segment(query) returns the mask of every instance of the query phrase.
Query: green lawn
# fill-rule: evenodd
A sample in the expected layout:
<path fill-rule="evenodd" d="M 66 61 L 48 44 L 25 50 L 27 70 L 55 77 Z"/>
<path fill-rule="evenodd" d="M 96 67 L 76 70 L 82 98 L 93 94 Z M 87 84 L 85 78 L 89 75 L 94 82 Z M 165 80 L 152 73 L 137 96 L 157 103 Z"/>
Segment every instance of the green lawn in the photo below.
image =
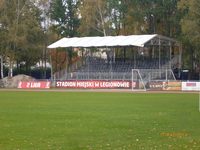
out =
<path fill-rule="evenodd" d="M 200 114 L 198 111 L 198 94 L 145 94 L 123 93 L 91 93 L 87 92 L 83 93 L 73 92 L 2 92 L 0 94 L 0 150 L 89 150 L 118 150 L 157 149 L 161 150 L 176 149 L 200 149 Z"/>

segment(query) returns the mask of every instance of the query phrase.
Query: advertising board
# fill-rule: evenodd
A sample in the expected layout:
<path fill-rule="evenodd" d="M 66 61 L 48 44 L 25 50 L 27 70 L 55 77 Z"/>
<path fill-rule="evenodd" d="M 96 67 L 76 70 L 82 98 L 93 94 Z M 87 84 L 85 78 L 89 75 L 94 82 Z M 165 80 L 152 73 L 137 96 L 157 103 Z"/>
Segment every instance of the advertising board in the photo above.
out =
<path fill-rule="evenodd" d="M 152 90 L 159 90 L 157 91 L 163 90 L 163 81 L 153 81 L 149 82 L 149 89 Z"/>
<path fill-rule="evenodd" d="M 76 88 L 93 89 L 110 89 L 108 88 L 115 89 L 117 88 L 122 89 L 130 89 L 132 85 L 131 86 L 131 81 L 111 81 L 97 80 L 87 81 L 89 80 L 76 81 L 72 80 L 68 80 L 66 81 L 57 81 L 56 84 L 56 88 Z"/>
<path fill-rule="evenodd" d="M 18 84 L 18 88 L 27 89 L 35 89 L 33 88 L 41 89 L 45 89 L 50 88 L 50 81 L 20 81 Z"/>
<path fill-rule="evenodd" d="M 166 81 L 168 82 L 163 82 L 163 90 L 176 91 L 181 91 L 181 87 L 182 85 L 180 81 Z"/>
<path fill-rule="evenodd" d="M 169 91 L 181 91 L 181 87 L 182 85 L 180 81 L 150 81 L 148 85 L 150 90 L 160 91 L 164 90 Z"/>
<path fill-rule="evenodd" d="M 200 82 L 191 82 L 187 81 L 189 82 L 182 82 L 182 90 L 185 91 L 199 91 L 200 89 Z"/>

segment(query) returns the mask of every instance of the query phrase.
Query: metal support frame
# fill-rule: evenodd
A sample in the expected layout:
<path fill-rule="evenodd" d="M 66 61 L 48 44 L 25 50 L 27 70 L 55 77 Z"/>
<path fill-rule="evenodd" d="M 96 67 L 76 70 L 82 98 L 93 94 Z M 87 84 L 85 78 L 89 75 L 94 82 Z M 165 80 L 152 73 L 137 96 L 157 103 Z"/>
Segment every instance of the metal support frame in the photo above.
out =
<path fill-rule="evenodd" d="M 159 70 L 161 67 L 161 59 L 160 61 L 161 53 L 161 42 L 159 37 Z"/>
<path fill-rule="evenodd" d="M 131 86 L 132 88 L 131 87 L 132 91 L 146 91 L 146 87 L 144 83 L 141 75 L 139 69 L 132 69 L 132 75 L 131 79 L 132 77 L 131 82 Z M 136 72 L 139 77 L 139 81 L 142 81 L 138 83 L 141 83 L 143 85 L 144 89 L 141 89 L 137 88 L 139 89 L 134 89 L 133 86 L 134 81 L 135 83 L 134 78 L 134 72 Z M 140 85 L 141 84 L 137 85 L 140 86 Z"/>
<path fill-rule="evenodd" d="M 169 57 L 169 66 L 171 70 L 172 66 L 171 61 L 172 57 L 171 55 L 172 53 L 172 45 L 170 41 L 169 43 L 170 48 Z"/>

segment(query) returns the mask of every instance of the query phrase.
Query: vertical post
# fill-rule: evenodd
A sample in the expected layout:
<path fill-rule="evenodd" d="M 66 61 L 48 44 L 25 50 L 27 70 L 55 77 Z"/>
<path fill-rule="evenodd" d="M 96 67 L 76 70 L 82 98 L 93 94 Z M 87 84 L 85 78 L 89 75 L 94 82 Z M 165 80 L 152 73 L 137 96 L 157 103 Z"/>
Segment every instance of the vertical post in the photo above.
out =
<path fill-rule="evenodd" d="M 178 63 L 178 71 L 179 69 L 178 74 L 179 78 L 181 75 L 182 61 L 182 44 L 179 44 L 179 63 L 178 61 L 179 65 Z"/>
<path fill-rule="evenodd" d="M 89 70 L 90 67 L 90 61 L 89 63 L 90 59 L 89 61 L 90 57 L 90 52 L 91 51 L 87 50 L 88 52 L 87 57 L 88 69 L 88 81 L 89 79 L 90 71 L 89 73 L 90 69 Z"/>
<path fill-rule="evenodd" d="M 159 76 L 161 79 L 161 57 L 160 59 L 161 55 L 161 41 L 159 36 Z"/>
<path fill-rule="evenodd" d="M 154 60 L 155 56 L 155 46 L 153 44 L 152 53 L 152 57 Z"/>
<path fill-rule="evenodd" d="M 180 44 L 179 47 L 179 68 L 183 67 L 182 66 L 182 62 L 181 64 L 182 60 L 182 44 Z"/>
<path fill-rule="evenodd" d="M 50 57 L 50 61 L 51 69 L 51 80 L 53 80 L 54 79 L 53 74 L 53 65 L 52 61 L 51 52 L 49 56 Z"/>
<path fill-rule="evenodd" d="M 111 81 L 113 78 L 113 74 L 112 63 L 112 59 L 110 59 L 110 67 L 111 65 L 110 71 L 111 75 L 110 73 L 111 77 Z"/>
<path fill-rule="evenodd" d="M 113 50 L 113 61 L 115 64 L 116 57 L 116 53 L 114 48 Z"/>
<path fill-rule="evenodd" d="M 151 58 L 154 59 L 155 55 L 155 49 L 154 44 L 152 39 L 151 41 L 152 49 Z"/>
<path fill-rule="evenodd" d="M 133 92 L 133 68 L 131 71 L 131 88 Z"/>
<path fill-rule="evenodd" d="M 161 53 L 161 45 L 160 36 L 159 39 L 159 71 L 161 67 L 161 59 L 160 61 Z"/>
<path fill-rule="evenodd" d="M 66 62 L 66 67 L 64 73 L 64 77 L 67 81 L 68 77 L 69 79 L 68 72 L 69 67 L 68 69 L 69 62 L 68 64 L 69 61 L 68 52 L 66 48 L 65 58 L 66 56 L 66 60 L 65 64 Z"/>
<path fill-rule="evenodd" d="M 169 61 L 169 66 L 170 68 L 169 69 L 173 68 L 172 67 L 171 61 L 172 57 L 171 55 L 172 53 L 172 46 L 171 42 L 169 42 L 170 48 Z"/>
<path fill-rule="evenodd" d="M 123 59 L 124 63 L 126 60 L 126 48 L 122 49 L 124 50 L 124 55 L 123 53 L 124 57 L 123 55 L 124 59 L 123 57 L 124 61 Z"/>
<path fill-rule="evenodd" d="M 136 69 L 136 62 L 137 64 L 136 60 L 136 56 L 137 52 L 134 51 L 134 69 Z M 139 51 L 139 48 L 138 49 Z"/>
<path fill-rule="evenodd" d="M 113 68 L 112 70 L 113 66 L 112 68 L 113 55 L 113 51 L 114 50 L 110 49 L 109 54 L 110 60 L 109 58 L 110 62 L 109 61 L 110 65 L 110 78 L 112 81 L 113 77 Z"/>

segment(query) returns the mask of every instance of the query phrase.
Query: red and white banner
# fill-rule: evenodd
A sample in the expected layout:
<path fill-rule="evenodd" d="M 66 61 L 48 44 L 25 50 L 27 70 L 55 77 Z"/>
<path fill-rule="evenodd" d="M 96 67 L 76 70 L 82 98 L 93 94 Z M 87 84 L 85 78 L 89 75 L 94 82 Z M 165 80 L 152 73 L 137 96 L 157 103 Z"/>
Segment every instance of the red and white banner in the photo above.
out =
<path fill-rule="evenodd" d="M 30 88 L 34 89 L 33 88 L 43 89 L 50 88 L 50 83 L 52 82 L 48 81 L 20 81 L 18 84 L 18 88 L 28 89 Z"/>
<path fill-rule="evenodd" d="M 105 81 L 101 80 L 85 81 L 87 80 L 81 81 L 75 81 L 72 80 L 68 81 L 57 81 L 56 83 L 56 87 L 59 88 L 83 88 L 94 89 L 92 88 L 97 89 L 106 89 L 111 88 L 116 89 L 114 88 L 125 89 L 130 89 L 132 85 L 131 86 L 131 81 Z"/>
<path fill-rule="evenodd" d="M 182 90 L 185 91 L 200 91 L 200 82 L 182 82 Z"/>

